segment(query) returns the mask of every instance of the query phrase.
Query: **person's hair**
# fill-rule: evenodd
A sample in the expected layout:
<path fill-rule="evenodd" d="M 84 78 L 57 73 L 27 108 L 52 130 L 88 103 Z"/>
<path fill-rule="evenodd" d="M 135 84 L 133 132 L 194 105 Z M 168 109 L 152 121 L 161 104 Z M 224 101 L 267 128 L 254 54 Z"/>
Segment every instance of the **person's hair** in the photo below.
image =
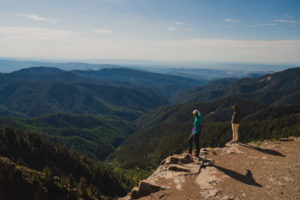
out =
<path fill-rule="evenodd" d="M 199 112 L 199 111 L 195 109 L 192 113 L 194 113 L 192 114 L 197 116 Z"/>
<path fill-rule="evenodd" d="M 238 111 L 238 106 L 237 105 L 233 105 L 232 108 L 236 111 Z"/>

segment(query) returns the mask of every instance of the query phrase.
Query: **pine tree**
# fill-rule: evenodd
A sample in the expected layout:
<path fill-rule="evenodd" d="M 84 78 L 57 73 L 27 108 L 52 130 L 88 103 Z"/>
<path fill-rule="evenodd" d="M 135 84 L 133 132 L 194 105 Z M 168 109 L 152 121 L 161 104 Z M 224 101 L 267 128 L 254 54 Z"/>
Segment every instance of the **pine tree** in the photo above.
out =
<path fill-rule="evenodd" d="M 81 177 L 78 187 L 79 191 L 80 191 L 80 195 L 84 196 L 85 195 L 87 194 L 87 182 L 85 178 L 83 177 Z"/>

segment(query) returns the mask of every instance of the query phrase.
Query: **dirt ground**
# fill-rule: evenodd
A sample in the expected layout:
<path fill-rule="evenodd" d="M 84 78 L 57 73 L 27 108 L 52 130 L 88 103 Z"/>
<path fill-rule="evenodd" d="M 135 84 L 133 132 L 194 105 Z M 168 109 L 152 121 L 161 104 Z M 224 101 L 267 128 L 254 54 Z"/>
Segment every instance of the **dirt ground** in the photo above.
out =
<path fill-rule="evenodd" d="M 145 200 L 154 199 L 187 200 L 218 199 L 227 200 L 231 199 L 276 200 L 288 199 L 289 200 L 300 200 L 300 138 L 294 138 L 294 141 L 271 141 L 259 142 L 252 144 L 244 144 L 240 143 L 230 144 L 223 148 L 207 149 L 202 149 L 201 158 L 213 160 L 214 163 L 205 162 L 201 165 L 194 164 L 194 168 L 200 167 L 200 174 L 180 174 L 177 172 L 159 171 L 151 177 L 147 178 L 154 184 L 163 187 L 160 191 L 151 194 L 138 199 Z M 187 167 L 183 164 L 181 167 Z"/>

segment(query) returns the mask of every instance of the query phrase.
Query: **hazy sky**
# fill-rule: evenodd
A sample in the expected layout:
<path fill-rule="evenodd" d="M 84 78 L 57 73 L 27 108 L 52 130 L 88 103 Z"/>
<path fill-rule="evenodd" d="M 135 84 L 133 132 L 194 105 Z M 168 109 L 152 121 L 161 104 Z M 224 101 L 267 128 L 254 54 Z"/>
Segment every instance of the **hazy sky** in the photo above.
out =
<path fill-rule="evenodd" d="M 190 61 L 209 62 L 243 62 L 266 63 L 289 63 L 300 64 L 300 0 L 294 0 L 160 0 L 0 0 L 0 57 L 44 58 L 51 59 L 124 59 Z"/>

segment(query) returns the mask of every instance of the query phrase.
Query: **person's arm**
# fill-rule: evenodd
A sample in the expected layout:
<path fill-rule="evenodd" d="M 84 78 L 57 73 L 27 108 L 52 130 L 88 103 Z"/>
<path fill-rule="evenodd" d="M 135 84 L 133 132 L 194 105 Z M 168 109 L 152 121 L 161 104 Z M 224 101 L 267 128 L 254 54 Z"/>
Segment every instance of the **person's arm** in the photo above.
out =
<path fill-rule="evenodd" d="M 235 123 L 236 117 L 236 112 L 233 112 L 231 123 Z"/>
<path fill-rule="evenodd" d="M 202 116 L 200 112 L 198 114 L 199 124 L 201 127 L 202 121 Z"/>

